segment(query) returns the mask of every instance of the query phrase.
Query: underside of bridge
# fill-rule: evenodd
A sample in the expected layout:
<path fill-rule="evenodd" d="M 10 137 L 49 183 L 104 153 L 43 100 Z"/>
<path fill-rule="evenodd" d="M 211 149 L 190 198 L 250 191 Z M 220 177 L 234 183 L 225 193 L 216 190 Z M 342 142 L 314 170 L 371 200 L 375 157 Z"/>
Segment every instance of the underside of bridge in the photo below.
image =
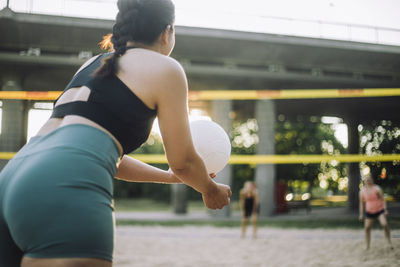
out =
<path fill-rule="evenodd" d="M 339 88 L 343 89 L 364 88 L 388 88 L 400 87 L 400 47 L 383 45 L 276 35 L 176 26 L 176 46 L 172 55 L 182 64 L 187 73 L 191 90 L 258 89 L 316 89 Z M 89 57 L 100 52 L 98 44 L 102 37 L 111 31 L 113 21 L 31 14 L 15 13 L 9 9 L 3 9 L 0 13 L 0 31 L 2 35 L 0 42 L 0 69 L 3 82 L 11 75 L 18 73 L 23 90 L 45 91 L 52 90 L 62 90 L 78 67 Z M 317 100 L 276 100 L 277 114 L 287 114 L 288 117 L 300 114 L 309 115 L 327 115 L 343 117 L 353 116 L 358 120 L 367 122 L 371 120 L 384 119 L 399 120 L 399 98 L 384 98 L 333 99 Z"/>

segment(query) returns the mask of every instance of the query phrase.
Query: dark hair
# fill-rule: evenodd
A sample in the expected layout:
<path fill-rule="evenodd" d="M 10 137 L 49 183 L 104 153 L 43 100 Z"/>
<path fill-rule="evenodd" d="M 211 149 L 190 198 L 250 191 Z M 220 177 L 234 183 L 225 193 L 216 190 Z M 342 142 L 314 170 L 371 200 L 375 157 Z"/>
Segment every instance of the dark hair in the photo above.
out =
<path fill-rule="evenodd" d="M 168 25 L 172 25 L 175 19 L 175 10 L 174 5 L 171 0 L 118 0 L 117 4 L 119 12 L 116 17 L 116 21 L 114 25 L 112 34 L 106 35 L 101 43 L 102 48 L 109 48 L 114 49 L 114 53 L 103 60 L 103 65 L 94 73 L 98 77 L 105 77 L 118 71 L 117 59 L 126 52 L 127 48 L 126 44 L 129 41 L 137 42 L 149 45 L 153 44 Z"/>

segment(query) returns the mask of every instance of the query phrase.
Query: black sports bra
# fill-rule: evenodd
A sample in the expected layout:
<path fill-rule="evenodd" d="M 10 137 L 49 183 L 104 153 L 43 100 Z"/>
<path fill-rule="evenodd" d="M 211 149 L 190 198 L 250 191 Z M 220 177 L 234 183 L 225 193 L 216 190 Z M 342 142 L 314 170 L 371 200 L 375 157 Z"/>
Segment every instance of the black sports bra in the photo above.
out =
<path fill-rule="evenodd" d="M 99 56 L 91 63 L 77 74 L 73 78 L 64 91 L 64 92 L 71 88 L 83 86 L 87 86 L 91 91 L 87 101 L 76 101 L 58 105 L 54 107 L 51 118 L 62 118 L 67 115 L 79 115 L 95 122 L 107 130 L 118 140 L 122 147 L 124 155 L 136 149 L 147 140 L 153 124 L 157 111 L 149 108 L 115 75 L 110 75 L 105 78 L 94 77 L 93 74 L 100 66 L 103 59 L 111 54 L 107 53 Z"/>

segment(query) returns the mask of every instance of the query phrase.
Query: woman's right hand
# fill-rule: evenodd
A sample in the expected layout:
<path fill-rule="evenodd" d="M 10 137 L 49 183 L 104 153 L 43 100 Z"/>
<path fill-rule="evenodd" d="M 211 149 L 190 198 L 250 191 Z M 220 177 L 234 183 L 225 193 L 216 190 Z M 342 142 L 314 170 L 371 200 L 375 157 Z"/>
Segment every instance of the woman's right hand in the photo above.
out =
<path fill-rule="evenodd" d="M 222 184 L 214 183 L 214 185 L 206 192 L 202 193 L 202 195 L 203 201 L 206 207 L 210 209 L 222 209 L 222 208 L 230 203 L 230 198 L 232 194 L 230 187 L 226 185 Z"/>
<path fill-rule="evenodd" d="M 363 221 L 364 217 L 363 215 L 359 215 L 359 221 Z"/>

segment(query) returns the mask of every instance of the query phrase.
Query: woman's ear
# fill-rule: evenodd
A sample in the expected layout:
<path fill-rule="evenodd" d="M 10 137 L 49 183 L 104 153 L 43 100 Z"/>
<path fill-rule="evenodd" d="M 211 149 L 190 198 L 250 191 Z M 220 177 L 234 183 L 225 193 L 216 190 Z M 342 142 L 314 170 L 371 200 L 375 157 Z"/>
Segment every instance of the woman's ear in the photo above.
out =
<path fill-rule="evenodd" d="M 169 37 L 171 30 L 172 25 L 171 27 L 171 25 L 167 25 L 167 26 L 161 34 L 161 40 L 163 45 L 168 45 L 169 41 L 170 41 Z"/>

